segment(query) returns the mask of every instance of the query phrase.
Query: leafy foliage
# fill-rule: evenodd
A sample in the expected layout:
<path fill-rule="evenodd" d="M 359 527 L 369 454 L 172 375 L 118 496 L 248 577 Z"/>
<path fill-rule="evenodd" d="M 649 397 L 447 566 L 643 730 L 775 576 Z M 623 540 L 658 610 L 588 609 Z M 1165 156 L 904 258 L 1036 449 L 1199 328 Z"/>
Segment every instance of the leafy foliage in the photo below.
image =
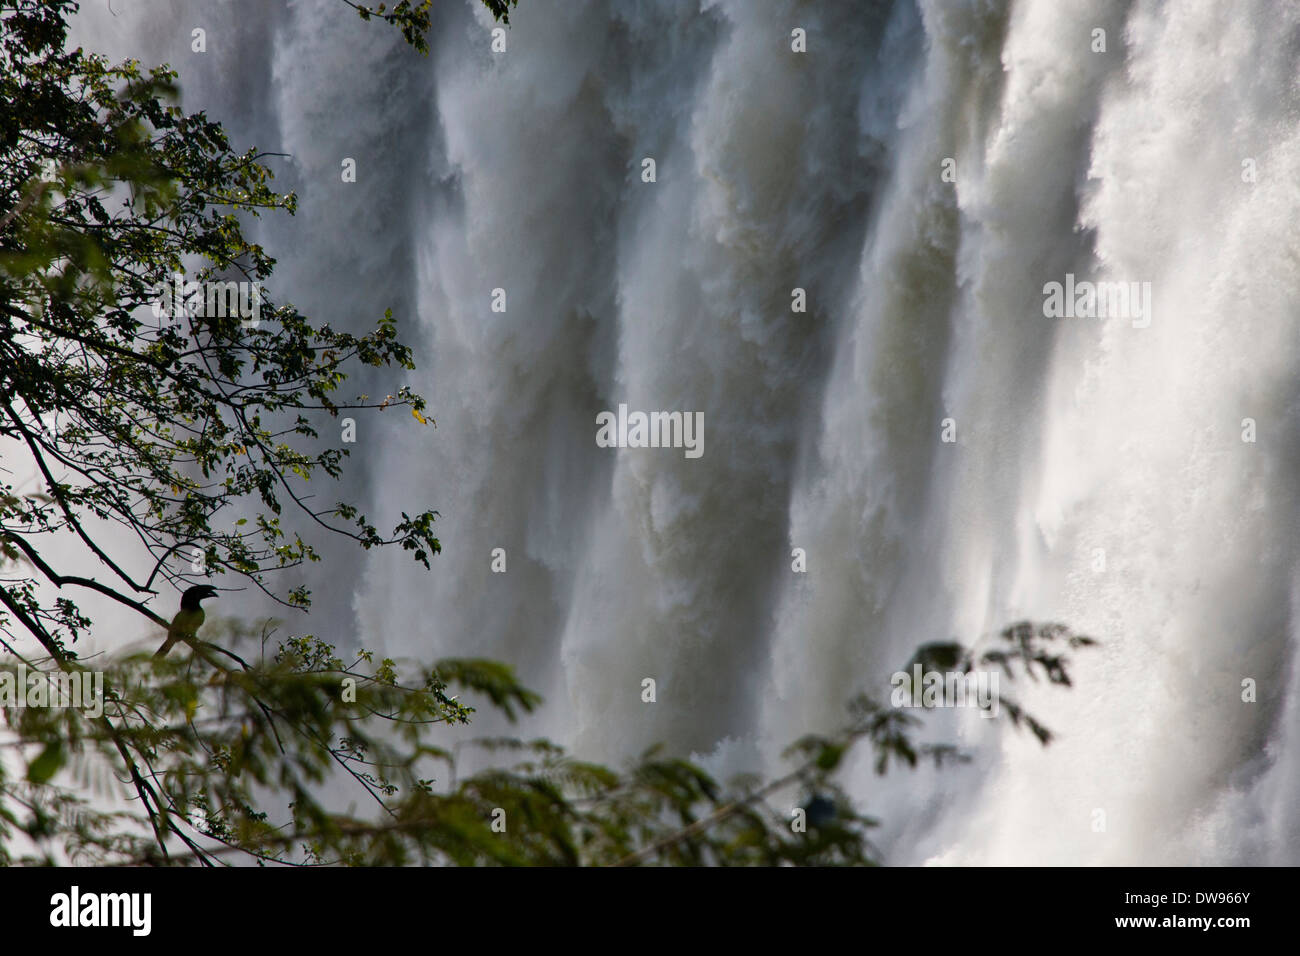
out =
<path fill-rule="evenodd" d="M 45 486 L 39 494 L 24 494 L 10 482 L 0 487 L 0 535 L 6 554 L 31 570 L 0 593 L 9 614 L 0 624 L 19 624 L 58 657 L 88 624 L 73 601 L 43 602 L 38 583 L 94 590 L 159 621 L 145 604 L 161 582 L 185 586 L 197 552 L 205 576 L 236 575 L 288 605 L 308 606 L 307 591 L 274 592 L 266 575 L 319 558 L 284 516 L 286 506 L 310 523 L 349 536 L 366 548 L 397 542 L 423 564 L 441 549 L 432 527 L 436 511 L 407 516 L 387 536 L 349 504 L 309 505 L 306 484 L 319 473 L 336 478 L 349 451 L 320 442 L 319 427 L 343 413 L 408 404 L 422 421 L 423 400 L 403 386 L 382 402 L 340 395 L 350 366 L 413 368 L 390 312 L 365 337 L 313 325 L 291 306 L 261 291 L 256 320 L 225 307 L 223 280 L 260 290 L 275 261 L 242 233 L 241 217 L 270 209 L 294 211 L 294 196 L 276 194 L 258 153 L 233 151 L 220 124 L 171 104 L 176 73 L 64 50 L 67 3 L 1 3 L 0 242 L 0 436 L 11 473 L 35 475 Z M 110 574 L 107 582 L 64 573 L 49 560 L 51 541 L 71 538 Z M 166 301 L 164 293 L 189 264 L 197 290 Z M 100 544 L 95 528 L 112 522 L 133 548 Z"/>
<path fill-rule="evenodd" d="M 859 813 L 837 778 L 851 754 L 865 744 L 876 771 L 969 758 L 955 746 L 913 742 L 920 718 L 862 695 L 850 702 L 848 722 L 833 734 L 805 736 L 787 750 L 793 769 L 768 783 L 742 778 L 723 784 L 698 765 L 652 748 L 623 772 L 576 759 L 547 740 L 467 737 L 464 728 L 474 711 L 453 690 L 481 697 L 508 716 L 531 712 L 540 702 L 499 662 L 449 659 L 426 668 L 361 654 L 346 664 L 331 646 L 309 636 L 286 639 L 270 661 L 253 665 L 206 642 L 196 642 L 190 655 L 167 658 L 125 657 L 108 670 L 102 719 L 72 708 L 3 708 L 25 760 L 25 774 L 0 783 L 0 863 L 53 863 L 63 855 L 76 863 L 217 864 L 242 858 L 277 864 L 617 865 L 869 865 L 878 859 L 868 836 L 879 821 Z M 1087 645 L 1058 624 L 1039 628 L 1024 623 L 1002 633 L 1009 645 L 995 651 L 1008 676 L 1032 672 L 1057 637 Z M 113 781 L 122 768 L 122 748 L 135 756 L 139 777 L 89 798 L 83 781 Z M 321 794 L 339 791 L 338 782 L 349 784 L 372 812 L 330 807 Z M 461 778 L 466 751 L 491 753 L 496 765 Z M 776 798 L 806 803 L 807 826 L 798 829 Z M 151 813 L 103 807 L 135 793 Z M 1068 686 L 1067 661 L 1058 656 L 1047 681 Z M 7 849 L 20 836 L 32 848 L 23 855 Z M 949 644 L 963 660 L 974 652 Z"/>
<path fill-rule="evenodd" d="M 977 654 L 957 643 L 934 643 L 923 645 L 918 649 L 908 667 L 919 663 L 924 670 L 951 671 L 966 674 L 976 669 L 998 668 L 1009 677 L 1013 676 L 1012 663 L 1023 663 L 1027 676 L 1036 681 L 1041 673 L 1049 682 L 1071 687 L 1068 671 L 1068 659 L 1060 645 L 1072 650 L 1096 645 L 1094 638 L 1073 633 L 1067 626 L 1058 623 L 1042 624 L 1021 622 L 1004 630 L 1000 636 L 1007 644 L 994 647 Z M 1017 726 L 1023 723 L 1044 745 L 1051 741 L 1052 733 L 1013 700 L 1000 695 L 999 704 Z"/>
<path fill-rule="evenodd" d="M 373 5 L 342 0 L 356 11 L 362 20 L 379 19 L 399 28 L 406 42 L 422 54 L 428 54 L 427 35 L 431 26 L 429 13 L 433 0 L 421 0 L 417 2 L 402 0 L 391 6 L 385 3 Z M 518 5 L 518 0 L 481 0 L 495 19 L 508 26 L 510 9 Z"/>

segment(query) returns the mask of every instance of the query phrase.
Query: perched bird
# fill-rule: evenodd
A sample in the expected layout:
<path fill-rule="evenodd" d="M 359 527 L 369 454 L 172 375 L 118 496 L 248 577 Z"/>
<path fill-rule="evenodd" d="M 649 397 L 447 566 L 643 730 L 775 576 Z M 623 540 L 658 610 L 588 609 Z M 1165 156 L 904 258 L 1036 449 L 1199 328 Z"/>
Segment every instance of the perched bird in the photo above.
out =
<path fill-rule="evenodd" d="M 154 656 L 159 657 L 165 656 L 175 643 L 182 641 L 188 642 L 195 637 L 198 629 L 205 621 L 205 613 L 201 606 L 201 600 L 217 596 L 218 591 L 210 585 L 197 585 L 189 588 L 183 593 L 180 604 L 180 609 L 169 626 L 166 639 Z"/>

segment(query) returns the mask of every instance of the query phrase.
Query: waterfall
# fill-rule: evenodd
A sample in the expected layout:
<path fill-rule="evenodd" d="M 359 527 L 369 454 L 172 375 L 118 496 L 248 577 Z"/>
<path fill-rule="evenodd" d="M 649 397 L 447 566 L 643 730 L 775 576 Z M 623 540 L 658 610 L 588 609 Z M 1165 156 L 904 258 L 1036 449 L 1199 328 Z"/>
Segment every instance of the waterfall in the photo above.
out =
<path fill-rule="evenodd" d="M 880 840 L 890 863 L 1236 864 L 1300 862 L 1300 671 L 1296 659 L 1300 542 L 1300 8 L 1283 0 L 888 0 L 805 3 L 794 0 L 521 0 L 501 53 L 492 52 L 492 17 L 476 2 L 437 4 L 427 60 L 340 3 L 156 2 L 85 3 L 75 39 L 89 48 L 178 67 L 186 104 L 224 121 L 236 145 L 276 151 L 277 185 L 300 192 L 301 212 L 256 227 L 279 264 L 273 288 L 319 321 L 363 330 L 391 306 L 420 363 L 408 383 L 427 397 L 436 430 L 397 415 L 362 422 L 346 488 L 381 527 L 406 510 L 437 507 L 443 551 L 428 574 L 403 555 L 334 548 L 313 579 L 315 632 L 396 655 L 493 657 L 510 662 L 547 701 L 523 733 L 551 736 L 593 759 L 620 762 L 657 741 L 725 772 L 779 770 L 779 750 L 802 733 L 832 728 L 855 691 L 888 696 L 888 676 L 924 641 L 974 640 L 1018 619 L 1059 620 L 1103 643 L 1076 656 L 1072 690 L 1016 681 L 1002 686 L 1058 733 L 1051 746 L 967 711 L 930 722 L 976 755 L 968 767 L 875 777 L 867 763 L 849 767 L 850 790 L 886 822 Z M 703 413 L 705 451 L 597 447 L 597 414 L 627 408 Z M 1045 286 L 1077 282 L 1150 289 L 1149 314 L 1047 316 Z M 356 183 L 341 180 L 344 159 L 356 160 Z"/>

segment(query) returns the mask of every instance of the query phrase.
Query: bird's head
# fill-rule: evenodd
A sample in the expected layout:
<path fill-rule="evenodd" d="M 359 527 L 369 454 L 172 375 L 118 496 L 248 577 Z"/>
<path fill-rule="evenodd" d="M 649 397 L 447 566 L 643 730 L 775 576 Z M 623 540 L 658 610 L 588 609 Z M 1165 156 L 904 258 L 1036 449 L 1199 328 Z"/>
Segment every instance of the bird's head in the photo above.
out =
<path fill-rule="evenodd" d="M 190 587 L 182 594 L 181 607 L 188 610 L 200 609 L 202 600 L 218 596 L 217 589 L 210 585 L 203 584 Z"/>

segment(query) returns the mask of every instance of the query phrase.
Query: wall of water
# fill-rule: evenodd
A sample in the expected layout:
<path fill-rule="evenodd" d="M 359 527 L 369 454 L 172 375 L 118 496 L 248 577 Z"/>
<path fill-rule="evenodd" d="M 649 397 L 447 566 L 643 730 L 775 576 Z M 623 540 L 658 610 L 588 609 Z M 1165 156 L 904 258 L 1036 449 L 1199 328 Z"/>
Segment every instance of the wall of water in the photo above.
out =
<path fill-rule="evenodd" d="M 443 552 L 428 575 L 403 556 L 337 550 L 316 580 L 318 633 L 398 654 L 505 658 L 548 700 L 527 734 L 547 733 L 598 759 L 617 761 L 659 740 L 720 770 L 777 769 L 783 744 L 839 720 L 854 691 L 888 692 L 888 676 L 922 641 L 979 638 L 1018 618 L 1061 620 L 1104 643 L 1078 657 L 1072 691 L 1003 684 L 1060 735 L 1050 748 L 967 713 L 938 715 L 935 728 L 976 751 L 970 767 L 881 779 L 852 767 L 853 791 L 887 822 L 880 843 L 896 863 L 1298 863 L 1300 856 L 1296 638 L 1300 505 L 1300 8 L 1283 0 L 931 0 L 887 2 L 521 0 L 503 54 L 490 52 L 492 20 L 477 3 L 439 5 L 427 60 L 338 3 L 154 2 L 85 3 L 77 42 L 179 67 L 187 106 L 222 118 L 238 143 L 291 154 L 274 162 L 281 186 L 300 191 L 301 214 L 258 227 L 279 264 L 275 289 L 322 322 L 364 329 L 391 306 L 420 358 L 409 383 L 428 397 L 436 431 L 398 415 L 361 425 L 348 489 L 383 526 L 400 508 L 439 508 Z M 619 407 L 704 412 L 704 451 L 597 448 L 595 415 Z M 1151 284 L 1147 319 L 1046 318 L 1044 285 L 1067 278 Z M 641 703 L 641 678 L 657 679 L 658 703 Z M 491 549 L 506 549 L 507 573 L 491 573 Z M 357 159 L 357 183 L 341 182 L 343 158 Z M 1242 703 L 1242 679 L 1258 681 L 1258 702 Z M 192 29 L 206 29 L 207 53 L 191 52 Z M 791 52 L 792 29 L 807 31 L 807 53 Z M 807 290 L 807 312 L 791 312 L 793 288 Z M 792 572 L 792 548 L 806 550 L 808 572 Z M 642 182 L 642 158 L 656 159 L 656 183 Z"/>

